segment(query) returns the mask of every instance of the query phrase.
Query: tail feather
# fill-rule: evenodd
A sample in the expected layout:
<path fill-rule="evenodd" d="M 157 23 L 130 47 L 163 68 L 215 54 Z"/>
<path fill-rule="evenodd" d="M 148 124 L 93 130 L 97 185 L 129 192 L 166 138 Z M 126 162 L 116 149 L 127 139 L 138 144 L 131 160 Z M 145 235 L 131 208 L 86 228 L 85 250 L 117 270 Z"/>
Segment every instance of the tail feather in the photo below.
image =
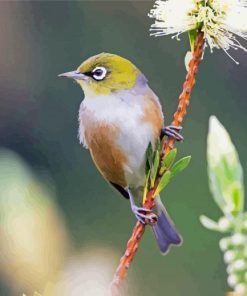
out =
<path fill-rule="evenodd" d="M 166 254 L 168 252 L 171 245 L 181 245 L 182 243 L 182 238 L 181 236 L 176 229 L 166 210 L 165 209 L 160 200 L 156 203 L 158 218 L 157 224 L 154 225 L 153 228 L 154 233 L 159 247 L 162 254 Z"/>

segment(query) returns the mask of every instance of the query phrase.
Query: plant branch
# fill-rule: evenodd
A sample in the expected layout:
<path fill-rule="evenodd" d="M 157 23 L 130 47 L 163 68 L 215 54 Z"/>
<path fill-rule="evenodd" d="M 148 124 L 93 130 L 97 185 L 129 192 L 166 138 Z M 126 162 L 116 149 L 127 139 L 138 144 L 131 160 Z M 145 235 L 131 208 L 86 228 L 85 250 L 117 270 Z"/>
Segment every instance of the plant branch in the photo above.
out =
<path fill-rule="evenodd" d="M 190 96 L 193 88 L 195 84 L 195 77 L 197 72 L 198 66 L 201 60 L 203 52 L 204 46 L 204 37 L 203 33 L 199 31 L 197 34 L 194 50 L 192 57 L 189 63 L 188 72 L 184 83 L 182 92 L 179 97 L 179 103 L 176 111 L 174 114 L 172 124 L 179 127 L 181 124 L 186 114 L 189 103 Z M 139 222 L 137 222 L 134 228 L 131 236 L 127 244 L 126 250 L 124 254 L 120 260 L 119 265 L 114 276 L 113 281 L 111 285 L 111 292 L 112 296 L 120 295 L 120 289 L 125 278 L 127 274 L 127 271 L 135 255 L 138 248 L 139 241 L 140 241 L 145 230 L 145 226 Z M 144 206 L 145 208 L 152 209 L 154 205 L 154 194 L 157 187 L 162 176 L 158 174 L 155 181 L 154 186 L 147 192 L 146 199 Z M 165 156 L 173 147 L 175 143 L 175 139 L 169 137 L 164 143 L 161 154 L 160 161 L 160 165 L 162 160 Z"/>

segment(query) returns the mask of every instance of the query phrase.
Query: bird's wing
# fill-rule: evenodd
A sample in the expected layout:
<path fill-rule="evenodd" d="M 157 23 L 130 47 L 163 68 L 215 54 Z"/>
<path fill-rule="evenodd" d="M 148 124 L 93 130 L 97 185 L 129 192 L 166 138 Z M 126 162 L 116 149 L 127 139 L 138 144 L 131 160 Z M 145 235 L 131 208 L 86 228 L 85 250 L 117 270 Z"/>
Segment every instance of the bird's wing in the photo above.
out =
<path fill-rule="evenodd" d="M 121 194 L 121 195 L 127 199 L 129 199 L 129 195 L 127 191 L 121 186 L 112 182 L 109 183 Z"/>

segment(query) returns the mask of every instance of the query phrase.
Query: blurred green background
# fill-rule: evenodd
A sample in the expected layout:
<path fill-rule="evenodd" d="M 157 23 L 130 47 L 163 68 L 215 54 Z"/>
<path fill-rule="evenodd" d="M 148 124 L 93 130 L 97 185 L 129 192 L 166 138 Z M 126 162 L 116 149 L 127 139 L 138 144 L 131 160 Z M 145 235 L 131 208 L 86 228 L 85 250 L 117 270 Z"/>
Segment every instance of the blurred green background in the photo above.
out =
<path fill-rule="evenodd" d="M 128 203 L 102 179 L 92 162 L 88 152 L 79 145 L 77 135 L 77 118 L 79 105 L 83 97 L 81 89 L 70 81 L 56 77 L 60 73 L 75 69 L 81 62 L 90 56 L 104 51 L 119 54 L 131 60 L 144 72 L 152 88 L 161 100 L 167 124 L 171 121 L 185 74 L 184 57 L 189 47 L 187 35 L 182 36 L 180 43 L 168 37 L 162 38 L 149 37 L 149 28 L 152 22 L 146 15 L 153 5 L 153 1 L 31 1 L 6 2 L 0 1 L 0 145 L 3 150 L 0 154 L 0 240 L 0 276 L 0 295 L 11 296 L 26 294 L 30 295 L 36 290 L 42 293 L 59 280 L 62 291 L 64 282 L 74 288 L 68 288 L 67 296 L 88 295 L 105 295 L 102 288 L 90 293 L 90 282 L 108 283 L 130 236 L 135 220 Z M 220 50 L 211 55 L 207 49 L 200 67 L 188 114 L 183 126 L 184 144 L 177 144 L 180 156 L 192 154 L 192 161 L 188 169 L 171 182 L 162 197 L 170 214 L 185 239 L 182 248 L 173 248 L 167 257 L 161 257 L 150 229 L 147 229 L 129 273 L 127 295 L 223 296 L 227 290 L 225 267 L 218 246 L 220 235 L 206 230 L 199 224 L 199 216 L 203 213 L 216 220 L 220 215 L 209 193 L 206 166 L 206 140 L 209 116 L 214 113 L 228 130 L 237 148 L 244 170 L 247 158 L 246 149 L 247 144 L 246 131 L 247 120 L 246 79 L 247 61 L 245 52 L 232 52 L 241 65 L 236 65 Z M 35 190 L 29 190 L 34 184 Z M 56 276 L 62 272 L 63 276 Z"/>

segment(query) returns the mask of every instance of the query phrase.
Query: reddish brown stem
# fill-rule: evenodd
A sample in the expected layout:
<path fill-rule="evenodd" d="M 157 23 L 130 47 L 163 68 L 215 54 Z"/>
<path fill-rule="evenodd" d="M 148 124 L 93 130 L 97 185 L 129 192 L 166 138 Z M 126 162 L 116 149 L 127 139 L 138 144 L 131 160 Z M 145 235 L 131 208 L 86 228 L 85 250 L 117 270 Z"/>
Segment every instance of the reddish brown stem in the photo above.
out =
<path fill-rule="evenodd" d="M 204 37 L 202 32 L 198 32 L 196 39 L 193 55 L 189 63 L 187 76 L 185 81 L 183 85 L 183 90 L 179 97 L 179 103 L 176 111 L 174 114 L 172 124 L 176 126 L 180 126 L 186 114 L 186 111 L 189 104 L 190 95 L 195 84 L 195 77 L 197 72 L 198 66 L 201 60 L 203 52 L 204 44 Z M 131 236 L 127 244 L 126 250 L 124 254 L 120 260 L 119 265 L 117 269 L 111 286 L 111 292 L 112 296 L 116 296 L 120 295 L 120 290 L 122 283 L 126 276 L 130 264 L 134 257 L 138 247 L 139 242 L 145 230 L 145 226 L 139 222 L 137 222 L 134 228 Z M 158 185 L 160 180 L 160 175 L 156 179 L 154 187 L 148 191 L 145 202 L 144 207 L 149 209 L 153 208 L 154 204 L 154 192 Z M 172 138 L 168 138 L 164 143 L 161 155 L 161 160 L 174 146 L 175 140 Z"/>

